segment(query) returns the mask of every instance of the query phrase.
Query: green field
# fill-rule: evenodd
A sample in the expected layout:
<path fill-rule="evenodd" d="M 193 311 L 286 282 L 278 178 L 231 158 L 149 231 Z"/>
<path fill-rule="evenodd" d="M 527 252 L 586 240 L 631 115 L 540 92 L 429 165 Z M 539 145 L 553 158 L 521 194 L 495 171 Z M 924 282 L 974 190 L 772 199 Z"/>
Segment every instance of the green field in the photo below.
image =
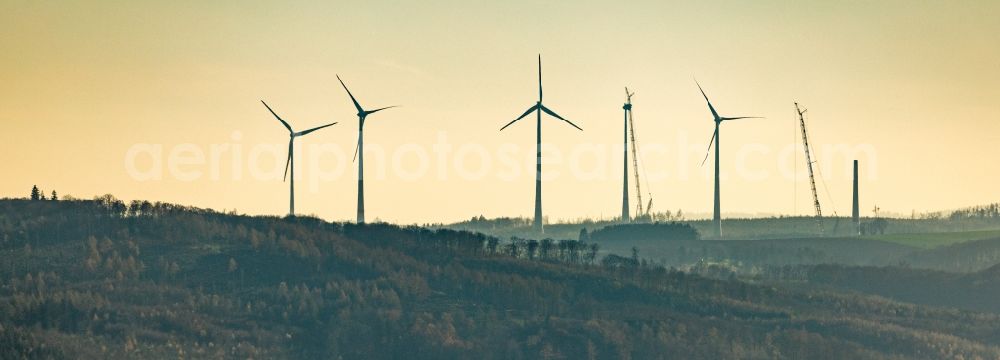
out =
<path fill-rule="evenodd" d="M 970 241 L 981 240 L 993 238 L 1000 238 L 1000 230 L 987 230 L 985 231 L 945 232 L 937 233 L 894 234 L 866 236 L 861 237 L 861 239 L 872 240 L 878 240 L 927 249 Z"/>
<path fill-rule="evenodd" d="M 977 219 L 960 219 L 936 218 L 932 219 L 882 218 L 887 224 L 884 235 L 863 236 L 863 239 L 882 240 L 922 248 L 931 248 L 949 244 L 995 237 L 1000 237 L 1000 219 L 987 218 Z M 855 231 L 848 217 L 823 217 L 820 227 L 814 217 L 773 217 L 769 218 L 736 218 L 723 220 L 724 240 L 802 239 L 851 237 Z M 544 233 L 534 232 L 529 218 L 511 219 L 488 219 L 436 226 L 450 229 L 477 232 L 505 239 L 516 237 L 540 240 L 544 238 L 563 239 L 578 239 L 581 229 L 593 231 L 618 222 L 613 220 L 584 220 L 546 224 Z M 701 233 L 701 238 L 707 240 L 712 239 L 712 224 L 710 220 L 701 219 L 678 221 L 692 226 Z M 862 223 L 871 222 L 872 218 L 861 218 Z"/>

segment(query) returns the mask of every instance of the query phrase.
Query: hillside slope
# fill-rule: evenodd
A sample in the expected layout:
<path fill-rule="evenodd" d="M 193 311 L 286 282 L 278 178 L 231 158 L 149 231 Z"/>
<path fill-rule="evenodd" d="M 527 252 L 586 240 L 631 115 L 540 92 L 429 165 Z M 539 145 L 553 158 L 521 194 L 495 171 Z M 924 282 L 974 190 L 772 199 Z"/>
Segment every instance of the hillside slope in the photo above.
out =
<path fill-rule="evenodd" d="M 803 266 L 796 269 L 802 279 L 812 284 L 827 286 L 881 296 L 911 303 L 997 313 L 1000 314 L 1000 304 L 996 300 L 1000 295 L 1000 263 L 984 270 L 973 273 L 956 273 L 937 270 L 896 267 L 854 267 L 839 265 L 823 265 Z"/>
<path fill-rule="evenodd" d="M 925 268 L 956 272 L 974 272 L 986 269 L 1000 263 L 1000 236 L 995 236 L 983 239 L 953 244 L 913 253 L 905 257 L 905 261 L 915 267 Z"/>
<path fill-rule="evenodd" d="M 583 244 L 566 243 L 542 252 L 525 243 L 507 244 L 479 234 L 378 224 L 364 225 L 329 223 L 310 218 L 246 217 L 165 204 L 134 203 L 128 206 L 108 197 L 98 201 L 0 201 L 0 251 L 4 252 L 0 290 L 0 346 L 3 358 L 239 357 L 276 358 L 725 358 L 1000 358 L 1000 321 L 993 315 L 909 305 L 860 295 L 754 285 L 736 281 L 712 280 L 629 261 L 603 261 L 582 255 Z"/>

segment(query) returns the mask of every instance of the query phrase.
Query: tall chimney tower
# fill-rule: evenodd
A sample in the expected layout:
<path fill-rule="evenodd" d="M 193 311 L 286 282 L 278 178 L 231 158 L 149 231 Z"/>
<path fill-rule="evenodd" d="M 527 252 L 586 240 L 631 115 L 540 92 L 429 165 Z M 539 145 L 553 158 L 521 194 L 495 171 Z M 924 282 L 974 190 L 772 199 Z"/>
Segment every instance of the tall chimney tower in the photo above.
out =
<path fill-rule="evenodd" d="M 852 222 L 854 226 L 855 234 L 860 236 L 860 228 L 859 205 L 859 175 L 858 160 L 853 160 L 853 197 L 852 218 Z"/>

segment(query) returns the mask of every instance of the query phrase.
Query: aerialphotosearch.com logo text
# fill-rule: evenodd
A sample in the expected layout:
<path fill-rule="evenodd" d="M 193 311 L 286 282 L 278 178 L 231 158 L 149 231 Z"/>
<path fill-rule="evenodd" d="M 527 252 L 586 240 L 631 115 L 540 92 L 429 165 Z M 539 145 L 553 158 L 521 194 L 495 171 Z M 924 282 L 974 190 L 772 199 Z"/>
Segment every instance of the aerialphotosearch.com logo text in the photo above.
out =
<path fill-rule="evenodd" d="M 404 181 L 435 180 L 478 181 L 482 180 L 519 181 L 535 178 L 536 145 L 505 143 L 491 147 L 471 142 L 453 144 L 445 132 L 439 132 L 433 144 L 404 143 L 389 149 L 374 143 L 366 144 L 364 151 L 367 180 L 391 179 Z M 187 182 L 204 180 L 219 181 L 268 181 L 281 180 L 284 176 L 287 145 L 283 143 L 244 144 L 241 131 L 234 131 L 227 143 L 204 145 L 185 143 L 170 146 L 142 143 L 132 145 L 124 154 L 124 168 L 134 181 L 146 182 L 170 179 Z M 543 182 L 568 177 L 576 181 L 604 181 L 620 179 L 623 144 L 583 143 L 554 145 L 542 143 Z M 779 179 L 800 179 L 806 176 L 801 145 L 789 144 L 778 146 L 750 142 L 722 154 L 723 181 L 736 177 L 739 181 L 758 182 Z M 647 142 L 637 149 L 647 182 L 677 180 L 681 181 L 710 179 L 713 175 L 711 161 L 701 166 L 706 150 L 704 142 L 693 142 L 687 132 L 680 132 L 672 143 Z M 333 143 L 295 144 L 295 180 L 305 180 L 310 191 L 316 191 L 321 184 L 347 176 L 354 177 L 353 148 Z M 832 178 L 850 178 L 854 159 L 860 160 L 863 166 L 862 175 L 868 179 L 877 179 L 877 150 L 871 144 L 825 144 L 812 149 L 820 172 Z"/>

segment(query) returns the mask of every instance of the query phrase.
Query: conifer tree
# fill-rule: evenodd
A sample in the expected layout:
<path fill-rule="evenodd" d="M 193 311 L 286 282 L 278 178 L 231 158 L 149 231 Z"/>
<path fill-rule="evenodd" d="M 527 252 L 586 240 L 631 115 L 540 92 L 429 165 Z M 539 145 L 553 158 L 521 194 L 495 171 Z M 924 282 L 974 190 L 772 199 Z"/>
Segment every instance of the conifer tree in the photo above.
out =
<path fill-rule="evenodd" d="M 30 198 L 31 200 L 36 201 L 40 199 L 40 192 L 36 185 L 32 187 Z"/>

